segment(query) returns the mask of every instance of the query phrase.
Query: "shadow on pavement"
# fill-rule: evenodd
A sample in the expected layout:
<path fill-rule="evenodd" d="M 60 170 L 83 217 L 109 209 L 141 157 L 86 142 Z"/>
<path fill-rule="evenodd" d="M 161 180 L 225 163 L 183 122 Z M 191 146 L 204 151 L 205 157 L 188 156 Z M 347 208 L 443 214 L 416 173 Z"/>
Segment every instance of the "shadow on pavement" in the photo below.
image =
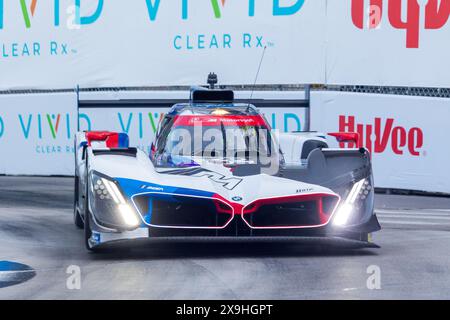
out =
<path fill-rule="evenodd" d="M 90 257 L 96 260 L 115 260 L 178 259 L 182 258 L 189 259 L 195 258 L 208 259 L 237 258 L 256 258 L 293 257 L 297 258 L 306 257 L 331 257 L 354 256 L 372 256 L 377 255 L 377 251 L 373 249 L 356 249 L 332 248 L 319 245 L 278 244 L 262 243 L 233 243 L 191 244 L 170 243 L 166 244 L 141 242 L 130 247 L 130 244 L 120 243 L 115 244 L 102 248 L 98 253 L 88 253 Z"/>

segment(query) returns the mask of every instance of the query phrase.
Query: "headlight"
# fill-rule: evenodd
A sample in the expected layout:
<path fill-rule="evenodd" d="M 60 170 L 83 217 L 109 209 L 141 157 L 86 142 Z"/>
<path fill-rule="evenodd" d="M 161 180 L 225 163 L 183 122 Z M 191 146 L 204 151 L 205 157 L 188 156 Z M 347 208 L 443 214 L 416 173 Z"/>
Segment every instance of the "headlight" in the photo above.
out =
<path fill-rule="evenodd" d="M 359 203 L 363 202 L 371 195 L 372 187 L 369 177 L 361 180 L 354 184 L 352 188 L 347 196 L 345 200 L 339 207 L 335 214 L 333 221 L 333 225 L 338 226 L 343 226 L 347 225 L 350 220 L 355 212 L 355 209 L 357 209 Z"/>
<path fill-rule="evenodd" d="M 135 229 L 140 225 L 140 221 L 135 210 L 129 205 L 116 183 L 108 178 L 92 173 L 91 184 L 91 191 L 90 202 L 93 214 L 100 223 L 106 227 L 117 228 Z"/>

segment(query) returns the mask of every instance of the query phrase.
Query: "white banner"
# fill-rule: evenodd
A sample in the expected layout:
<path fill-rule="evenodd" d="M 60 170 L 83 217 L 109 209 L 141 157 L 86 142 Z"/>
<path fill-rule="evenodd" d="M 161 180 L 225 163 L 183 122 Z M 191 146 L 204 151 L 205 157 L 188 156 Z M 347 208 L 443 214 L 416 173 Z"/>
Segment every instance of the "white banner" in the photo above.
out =
<path fill-rule="evenodd" d="M 168 110 L 167 108 L 91 108 L 89 109 L 80 109 L 80 130 L 105 130 L 128 133 L 130 140 L 130 145 L 137 147 L 145 152 L 150 153 L 150 146 L 154 139 L 157 127 L 160 120 Z M 275 108 L 268 110 L 261 108 L 261 110 L 265 115 L 274 130 L 275 129 L 284 132 L 301 131 L 304 125 L 306 110 L 305 108 Z"/>
<path fill-rule="evenodd" d="M 93 0 L 55 0 L 51 1 L 25 0 L 10 1 L 0 0 L 0 89 L 57 88 L 135 86 L 158 86 L 204 84 L 209 72 L 216 71 L 222 84 L 253 84 L 265 48 L 264 58 L 258 80 L 259 84 L 288 84 L 311 83 L 390 86 L 448 87 L 450 43 L 450 1 L 436 0 L 232 0 L 135 0 L 119 1 Z"/>
<path fill-rule="evenodd" d="M 60 0 L 48 1 L 26 0 L 8 1 L 0 0 L 0 89 L 23 88 L 62 88 L 116 86 L 151 86 L 204 84 L 208 72 L 217 72 L 221 83 L 232 84 L 253 84 L 261 58 L 266 47 L 258 84 L 324 83 L 325 68 L 324 64 L 325 54 L 324 40 L 325 34 L 325 0 L 283 0 L 137 0 L 117 1 L 95 0 Z"/>
<path fill-rule="evenodd" d="M 156 130 L 160 120 L 168 110 L 152 103 L 150 108 L 145 106 L 145 101 L 150 102 L 155 100 L 168 102 L 178 99 L 188 99 L 189 93 L 185 91 L 149 91 L 145 92 L 120 91 L 116 92 L 83 92 L 80 97 L 82 101 L 89 101 L 90 106 L 95 106 L 97 101 L 99 108 L 83 108 L 81 103 L 80 114 L 80 130 L 107 130 L 127 133 L 130 138 L 130 145 L 138 147 L 149 154 L 149 149 L 154 139 Z M 272 128 L 281 132 L 301 131 L 305 129 L 306 123 L 306 108 L 298 107 L 283 107 L 283 101 L 299 101 L 305 99 L 305 93 L 301 91 L 271 92 L 258 91 L 253 93 L 245 91 L 235 91 L 236 99 L 247 99 L 251 96 L 257 101 L 277 101 L 277 106 L 272 108 L 260 108 L 261 112 L 264 113 Z M 122 104 L 117 108 L 117 101 L 140 102 L 141 107 L 127 107 Z"/>
<path fill-rule="evenodd" d="M 450 158 L 450 150 L 445 138 L 448 134 L 450 111 L 448 99 L 412 97 L 334 92 L 313 92 L 311 99 L 311 129 L 323 132 L 359 132 L 361 139 L 361 146 L 367 147 L 372 152 L 375 183 L 376 187 L 450 193 L 450 171 L 448 165 Z M 334 139 L 328 139 L 333 146 L 339 146 Z"/>
<path fill-rule="evenodd" d="M 332 0 L 327 2 L 327 74 L 325 83 L 342 85 L 411 86 L 422 87 L 449 87 L 450 56 L 450 24 L 448 20 L 450 13 L 450 1 L 446 0 Z"/>
<path fill-rule="evenodd" d="M 59 93 L 56 94 L 0 95 L 0 148 L 1 152 L 0 163 L 0 174 L 7 174 L 16 175 L 20 174 L 31 175 L 62 175 L 73 174 L 73 164 L 74 160 L 73 149 L 73 136 L 77 129 L 76 115 L 77 105 L 77 98 L 75 93 Z"/>
<path fill-rule="evenodd" d="M 21 175 L 73 175 L 74 168 L 73 137 L 77 130 L 77 97 L 75 93 L 58 93 L 54 94 L 0 95 L 0 150 L 2 150 L 0 160 L 0 174 Z M 148 152 L 160 119 L 169 108 L 161 108 L 153 104 L 151 108 L 143 106 L 138 108 L 120 108 L 108 107 L 103 104 L 103 108 L 81 108 L 79 112 L 79 122 L 81 130 L 106 130 L 129 133 L 130 139 L 130 144 Z M 261 108 L 274 129 L 278 129 L 282 132 L 304 130 L 307 109 L 296 107 Z M 113 106 L 115 99 L 139 99 L 143 100 L 154 99 L 162 99 L 168 102 L 174 99 L 187 99 L 189 92 L 134 92 L 84 93 L 82 98 L 89 99 L 94 105 L 96 100 L 101 101 L 110 100 Z M 254 92 L 254 99 L 299 100 L 304 98 L 304 92 Z M 250 92 L 239 92 L 236 97 L 245 98 L 249 96 Z"/>

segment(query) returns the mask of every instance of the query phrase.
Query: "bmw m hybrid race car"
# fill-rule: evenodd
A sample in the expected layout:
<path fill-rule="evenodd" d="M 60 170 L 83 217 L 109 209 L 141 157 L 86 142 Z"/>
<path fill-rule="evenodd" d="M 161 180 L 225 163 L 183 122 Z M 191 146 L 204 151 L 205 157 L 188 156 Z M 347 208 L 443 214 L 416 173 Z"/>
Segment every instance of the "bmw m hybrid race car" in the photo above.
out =
<path fill-rule="evenodd" d="M 371 240 L 371 233 L 381 229 L 374 211 L 374 190 L 370 153 L 365 149 L 333 149 L 328 147 L 325 135 L 312 132 L 277 134 L 258 110 L 250 104 L 234 103 L 233 91 L 198 88 L 192 91 L 190 103 L 176 105 L 161 119 L 150 155 L 130 146 L 127 134 L 112 132 L 81 132 L 76 135 L 75 142 L 76 155 L 74 217 L 76 226 L 84 229 L 86 248 L 93 251 L 102 248 L 104 244 L 141 238 L 160 241 L 174 240 L 179 241 L 291 241 L 357 248 L 377 247 Z M 332 133 L 341 142 L 357 143 L 358 135 L 353 133 Z"/>

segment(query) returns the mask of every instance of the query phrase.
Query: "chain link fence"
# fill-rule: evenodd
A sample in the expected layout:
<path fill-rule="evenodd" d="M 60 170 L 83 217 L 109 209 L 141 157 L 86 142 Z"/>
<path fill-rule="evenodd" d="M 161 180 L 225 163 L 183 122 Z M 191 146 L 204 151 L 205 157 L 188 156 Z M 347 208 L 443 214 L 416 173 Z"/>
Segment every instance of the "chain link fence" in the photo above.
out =
<path fill-rule="evenodd" d="M 442 98 L 450 98 L 450 88 L 437 88 L 415 87 L 393 87 L 371 86 L 360 86 L 356 85 L 354 86 L 331 86 L 321 87 L 321 90 L 325 90 L 345 92 L 361 93 L 376 94 L 397 95 L 410 96 L 431 97 Z"/>
<path fill-rule="evenodd" d="M 426 97 L 445 98 L 450 98 L 450 88 L 408 87 L 365 86 L 357 85 L 345 85 L 341 86 L 335 85 L 330 86 L 320 85 L 311 85 L 311 89 L 315 91 L 334 91 L 360 93 L 375 94 L 397 95 Z M 82 88 L 79 92 L 109 92 L 132 91 L 186 91 L 191 88 L 188 86 L 156 86 L 152 87 L 116 87 L 94 88 Z M 248 85 L 217 86 L 220 88 L 225 88 L 240 91 L 295 91 L 304 90 L 308 85 L 283 85 L 258 85 L 254 86 Z M 72 89 L 44 90 L 14 90 L 0 91 L 0 94 L 19 94 L 73 92 L 78 89 Z"/>

